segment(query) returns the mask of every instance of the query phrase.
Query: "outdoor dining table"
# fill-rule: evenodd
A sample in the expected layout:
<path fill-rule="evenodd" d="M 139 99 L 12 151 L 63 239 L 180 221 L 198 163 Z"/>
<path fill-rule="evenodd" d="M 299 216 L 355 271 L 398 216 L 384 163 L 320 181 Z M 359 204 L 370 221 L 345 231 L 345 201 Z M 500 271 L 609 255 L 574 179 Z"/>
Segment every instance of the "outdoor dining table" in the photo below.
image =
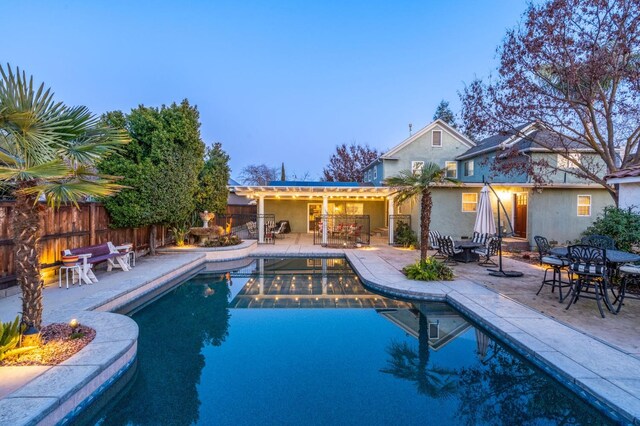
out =
<path fill-rule="evenodd" d="M 82 264 L 80 270 L 81 275 L 81 279 L 87 284 L 91 284 L 94 282 L 99 282 L 92 270 L 92 265 L 88 263 L 88 258 L 92 256 L 91 254 L 78 254 L 79 259 L 82 259 Z"/>
<path fill-rule="evenodd" d="M 640 255 L 619 250 L 607 249 L 606 254 L 607 262 L 615 264 L 632 263 L 640 261 Z M 556 256 L 563 257 L 568 257 L 568 247 L 564 246 L 558 246 L 560 247 L 555 247 L 550 250 L 550 253 Z"/>
<path fill-rule="evenodd" d="M 482 247 L 482 244 L 468 240 L 466 241 L 455 241 L 455 248 L 461 249 L 462 251 L 454 256 L 454 260 L 466 263 L 479 261 L 479 255 L 472 250 Z"/>
<path fill-rule="evenodd" d="M 619 250 L 607 249 L 605 254 L 607 262 L 613 264 L 612 272 L 613 274 L 617 273 L 617 268 L 622 264 L 629 263 L 640 262 L 640 255 Z M 608 280 L 605 280 L 604 300 L 607 307 L 612 313 L 618 313 L 620 309 L 620 305 L 616 311 L 613 310 L 613 306 L 619 300 L 620 295 L 615 292 L 612 286 L 607 283 Z M 556 256 L 568 258 L 568 247 L 564 246 L 551 248 L 550 253 Z M 609 289 L 615 298 L 612 304 L 607 294 L 607 289 Z"/>

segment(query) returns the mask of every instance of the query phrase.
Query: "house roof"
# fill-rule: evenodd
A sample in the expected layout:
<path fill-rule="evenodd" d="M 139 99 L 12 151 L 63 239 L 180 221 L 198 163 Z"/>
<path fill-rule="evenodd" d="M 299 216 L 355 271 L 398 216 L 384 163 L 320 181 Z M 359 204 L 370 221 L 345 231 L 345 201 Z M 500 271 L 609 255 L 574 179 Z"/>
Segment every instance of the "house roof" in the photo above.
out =
<path fill-rule="evenodd" d="M 557 134 L 540 127 L 535 122 L 531 122 L 517 126 L 513 129 L 493 135 L 479 142 L 476 146 L 471 148 L 456 158 L 458 160 L 463 160 L 471 158 L 481 154 L 514 147 L 521 152 L 536 151 L 549 151 L 549 147 L 563 149 L 567 149 L 573 151 L 593 151 L 589 148 L 586 148 L 576 142 L 559 138 Z"/>
<path fill-rule="evenodd" d="M 230 205 L 244 206 L 249 205 L 255 205 L 256 201 L 245 196 L 240 196 L 233 192 L 229 192 L 227 199 L 227 204 Z"/>
<path fill-rule="evenodd" d="M 230 191 L 234 192 L 238 195 L 247 197 L 290 198 L 305 197 L 316 198 L 325 196 L 343 198 L 368 198 L 385 197 L 396 191 L 392 188 L 388 187 L 379 187 L 351 182 L 283 182 L 277 181 L 274 185 L 260 186 L 230 186 Z"/>
<path fill-rule="evenodd" d="M 442 128 L 465 145 L 471 148 L 475 147 L 476 143 L 447 123 L 441 119 L 437 119 L 416 132 L 416 133 L 412 135 L 377 158 L 366 166 L 363 170 L 367 169 L 378 162 L 382 159 L 391 160 L 395 160 L 394 155 L 402 149 L 438 126 Z"/>
<path fill-rule="evenodd" d="M 370 183 L 350 182 L 340 182 L 318 181 L 270 181 L 268 186 L 287 187 L 295 186 L 296 187 L 347 187 L 370 186 L 374 186 Z"/>
<path fill-rule="evenodd" d="M 625 183 L 640 182 L 640 164 L 631 166 L 621 169 L 610 174 L 606 176 L 608 183 L 612 184 L 619 183 Z"/>

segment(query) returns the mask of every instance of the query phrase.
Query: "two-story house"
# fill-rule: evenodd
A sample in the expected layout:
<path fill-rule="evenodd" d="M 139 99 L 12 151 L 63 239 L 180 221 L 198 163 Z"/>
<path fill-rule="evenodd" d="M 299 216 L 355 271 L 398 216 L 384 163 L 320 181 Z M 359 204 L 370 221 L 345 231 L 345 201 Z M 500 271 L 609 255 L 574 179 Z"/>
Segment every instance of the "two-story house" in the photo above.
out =
<path fill-rule="evenodd" d="M 447 176 L 458 180 L 460 185 L 444 184 L 433 188 L 433 205 L 431 229 L 436 229 L 445 234 L 457 237 L 471 234 L 473 228 L 480 189 L 486 181 L 491 183 L 505 208 L 509 219 L 499 224 L 505 231 L 514 230 L 515 236 L 527 240 L 532 247 L 534 235 L 543 235 L 560 242 L 575 240 L 593 221 L 606 205 L 613 204 L 613 200 L 606 189 L 590 181 L 578 178 L 570 172 L 577 162 L 584 161 L 597 168 L 599 157 L 589 150 L 581 149 L 563 141 L 557 141 L 569 150 L 572 162 L 535 142 L 544 139 L 544 146 L 550 146 L 552 135 L 534 124 L 523 125 L 511 133 L 495 135 L 475 143 L 444 122 L 437 120 L 382 155 L 365 169 L 365 179 L 376 185 L 383 185 L 384 179 L 396 174 L 401 170 L 418 170 L 424 162 L 433 162 L 447 170 Z M 516 167 L 508 173 L 491 169 L 496 157 L 511 152 L 519 152 L 519 161 L 539 164 L 545 162 L 556 170 L 550 172 L 546 168 L 543 186 L 533 182 L 529 173 Z M 416 201 L 396 207 L 396 214 L 411 214 L 413 229 L 419 233 L 419 205 Z M 498 207 L 494 201 L 494 211 Z"/>

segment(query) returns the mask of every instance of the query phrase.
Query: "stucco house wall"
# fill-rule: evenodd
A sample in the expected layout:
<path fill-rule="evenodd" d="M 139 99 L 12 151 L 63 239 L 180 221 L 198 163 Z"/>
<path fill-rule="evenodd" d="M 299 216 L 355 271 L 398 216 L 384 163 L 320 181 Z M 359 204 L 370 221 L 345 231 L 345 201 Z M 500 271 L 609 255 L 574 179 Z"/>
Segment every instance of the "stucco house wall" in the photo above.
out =
<path fill-rule="evenodd" d="M 540 192 L 528 187 L 493 185 L 513 225 L 514 213 L 514 193 L 526 193 L 528 197 L 527 222 L 527 240 L 531 247 L 535 246 L 534 235 L 541 235 L 561 243 L 578 239 L 583 231 L 590 226 L 607 205 L 613 205 L 613 200 L 606 190 L 598 188 L 575 189 L 571 188 L 547 188 Z M 480 193 L 480 186 L 437 187 L 432 190 L 433 204 L 430 230 L 437 230 L 444 235 L 450 235 L 455 239 L 472 235 L 476 216 L 476 212 L 462 212 L 462 193 Z M 411 214 L 412 227 L 418 237 L 420 232 L 419 200 L 410 200 L 399 206 L 399 214 Z M 578 195 L 591 195 L 591 216 L 578 216 Z M 510 232 L 509 222 L 504 218 L 504 211 L 501 211 L 501 226 L 504 232 Z M 491 197 L 495 220 L 497 221 L 497 199 L 492 193 Z"/>
<path fill-rule="evenodd" d="M 640 178 L 638 182 L 622 183 L 619 186 L 619 208 L 640 208 Z"/>

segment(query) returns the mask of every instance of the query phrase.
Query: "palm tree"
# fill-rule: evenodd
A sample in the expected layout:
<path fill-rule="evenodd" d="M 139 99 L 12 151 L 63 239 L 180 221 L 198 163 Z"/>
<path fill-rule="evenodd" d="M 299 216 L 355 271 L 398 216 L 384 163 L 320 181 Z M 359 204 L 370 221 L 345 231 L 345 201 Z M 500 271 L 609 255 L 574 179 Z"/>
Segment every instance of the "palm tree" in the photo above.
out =
<path fill-rule="evenodd" d="M 54 102 L 53 93 L 42 84 L 34 89 L 33 77 L 27 78 L 26 74 L 17 67 L 15 73 L 8 64 L 6 70 L 0 65 L 0 187 L 7 193 L 15 198 L 12 221 L 16 277 L 22 292 L 22 323 L 40 329 L 42 318 L 42 282 L 37 249 L 40 235 L 39 200 L 45 200 L 50 207 L 58 208 L 62 203 L 76 204 L 85 197 L 98 197 L 111 195 L 121 187 L 114 183 L 115 177 L 98 175 L 95 171 L 96 162 L 129 140 L 124 132 L 100 126 L 96 117 L 84 106 L 68 107 L 60 102 Z"/>
<path fill-rule="evenodd" d="M 428 248 L 429 244 L 428 239 L 431 217 L 432 203 L 431 186 L 444 180 L 457 183 L 456 179 L 446 178 L 446 170 L 440 168 L 436 163 L 425 163 L 420 171 L 415 172 L 407 170 L 401 171 L 398 175 L 390 177 L 385 180 L 385 184 L 396 189 L 398 194 L 397 201 L 400 203 L 415 196 L 421 196 L 420 223 L 421 232 L 420 241 L 420 259 L 425 261 L 428 256 Z"/>

